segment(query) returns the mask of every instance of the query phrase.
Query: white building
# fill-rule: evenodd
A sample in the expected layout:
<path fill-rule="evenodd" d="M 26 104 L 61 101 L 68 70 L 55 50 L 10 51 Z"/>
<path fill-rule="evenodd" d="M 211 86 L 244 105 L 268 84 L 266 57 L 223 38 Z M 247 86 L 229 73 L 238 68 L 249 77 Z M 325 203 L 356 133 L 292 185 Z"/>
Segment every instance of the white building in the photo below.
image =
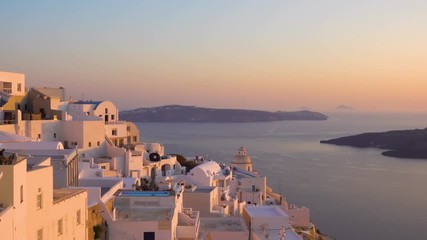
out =
<path fill-rule="evenodd" d="M 256 240 L 286 240 L 303 240 L 294 230 L 289 223 L 289 216 L 282 210 L 277 206 L 244 206 L 243 217 L 249 227 L 251 231 L 251 239 Z"/>
<path fill-rule="evenodd" d="M 136 144 L 139 140 L 139 131 L 135 124 L 123 121 L 119 121 L 119 112 L 116 106 L 110 101 L 84 101 L 70 102 L 65 100 L 65 89 L 61 88 L 33 88 L 27 93 L 25 93 L 25 79 L 23 74 L 5 73 L 0 71 L 0 86 L 2 77 L 7 80 L 13 83 L 18 82 L 22 85 L 22 94 L 9 95 L 7 92 L 4 98 L 1 94 L 2 92 L 0 88 L 0 111 L 0 130 L 20 135 L 29 137 L 33 140 L 46 141 L 61 141 L 65 148 L 79 148 L 86 157 L 95 157 L 105 155 L 105 149 L 101 149 L 107 140 L 115 146 L 124 146 L 128 144 Z"/>
<path fill-rule="evenodd" d="M 24 74 L 8 72 L 4 72 L 0 71 L 0 92 L 4 93 L 0 95 L 1 95 L 3 100 L 3 94 L 11 96 L 21 96 L 25 95 L 25 76 Z"/>
<path fill-rule="evenodd" d="M 241 202 L 246 202 L 247 204 L 266 205 L 267 193 L 266 177 L 254 172 L 251 172 L 237 168 L 233 172 L 233 177 L 231 182 L 231 186 L 230 195 L 234 196 Z"/>
<path fill-rule="evenodd" d="M 87 229 L 86 225 L 87 215 L 87 194 L 85 190 L 79 189 L 53 189 L 53 171 L 50 158 L 34 158 L 29 161 L 24 158 L 18 157 L 13 160 L 12 164 L 4 165 L 0 165 L 0 230 L 2 239 L 70 239 L 87 239 Z"/>
<path fill-rule="evenodd" d="M 217 216 L 221 215 L 226 216 L 233 216 L 240 213 L 241 204 L 239 203 L 237 198 L 230 196 L 230 191 L 232 175 L 230 168 L 224 165 L 220 165 L 214 161 L 208 161 L 193 168 L 189 173 L 182 177 L 186 182 L 186 186 L 185 195 L 188 196 L 188 201 L 185 202 L 186 206 L 191 207 L 202 212 L 203 216 Z"/>
<path fill-rule="evenodd" d="M 252 170 L 253 172 L 253 164 L 251 159 L 247 152 L 246 148 L 242 146 L 242 147 L 239 148 L 238 153 L 234 158 L 232 162 L 231 163 L 233 168 L 237 168 L 251 172 Z"/>
<path fill-rule="evenodd" d="M 200 240 L 205 239 L 235 240 L 243 239 L 244 240 L 249 239 L 249 232 L 248 228 L 246 224 L 241 216 L 235 217 L 207 217 L 201 218 L 200 223 L 200 231 L 199 238 Z"/>
<path fill-rule="evenodd" d="M 116 106 L 112 102 L 108 101 L 78 101 L 69 103 L 67 113 L 72 116 L 74 120 L 83 120 L 88 117 L 97 117 L 101 119 L 105 122 L 114 122 L 119 121 L 118 114 L 118 110 Z"/>
<path fill-rule="evenodd" d="M 128 191 L 120 190 L 114 196 L 112 209 L 102 214 L 108 223 L 109 235 L 110 239 L 115 240 L 119 240 L 125 238 L 129 239 L 142 240 L 167 239 L 197 239 L 200 223 L 199 212 L 188 208 L 183 208 L 183 203 L 182 186 L 178 185 L 172 191 Z"/>
<path fill-rule="evenodd" d="M 203 186 L 201 187 L 210 186 L 218 187 L 218 192 L 223 193 L 228 193 L 230 189 L 230 182 L 232 177 L 232 173 L 230 169 L 226 167 L 221 167 L 217 162 L 213 161 L 209 161 L 199 165 L 195 167 L 187 174 L 186 178 L 193 183 L 198 186 Z"/>

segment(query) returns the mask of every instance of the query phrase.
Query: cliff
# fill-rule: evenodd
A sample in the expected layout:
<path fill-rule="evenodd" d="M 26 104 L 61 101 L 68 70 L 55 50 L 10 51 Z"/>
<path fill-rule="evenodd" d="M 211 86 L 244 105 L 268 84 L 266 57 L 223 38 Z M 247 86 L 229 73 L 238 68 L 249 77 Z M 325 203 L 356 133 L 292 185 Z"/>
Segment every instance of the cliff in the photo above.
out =
<path fill-rule="evenodd" d="M 406 158 L 427 159 L 427 128 L 425 129 L 403 130 L 398 130 L 385 132 L 371 133 L 365 133 L 357 135 L 344 137 L 328 140 L 319 141 L 322 143 L 363 148 L 371 148 L 388 149 L 381 155 L 402 158 Z"/>
<path fill-rule="evenodd" d="M 166 106 L 149 108 L 140 108 L 132 110 L 120 112 L 120 118 L 127 121 L 142 122 L 264 122 L 290 120 L 327 120 L 327 116 L 321 113 L 308 111 L 284 112 L 281 111 L 277 112 L 273 112 L 253 110 L 229 109 L 222 109 L 206 108 L 190 106 L 170 105 Z"/>

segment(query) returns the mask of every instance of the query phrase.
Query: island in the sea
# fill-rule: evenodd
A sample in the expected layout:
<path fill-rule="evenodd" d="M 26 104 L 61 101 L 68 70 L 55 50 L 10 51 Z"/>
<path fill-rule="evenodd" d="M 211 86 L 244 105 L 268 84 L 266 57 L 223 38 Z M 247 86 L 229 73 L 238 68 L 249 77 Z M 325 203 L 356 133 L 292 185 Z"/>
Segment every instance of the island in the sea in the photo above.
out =
<path fill-rule="evenodd" d="M 388 149 L 382 155 L 391 157 L 421 159 L 427 159 L 427 128 L 425 129 L 403 130 L 398 130 L 383 132 L 366 133 L 350 136 L 327 140 L 320 141 L 321 143 L 332 144 L 343 146 L 348 146 L 362 148 L 371 148 Z"/>
<path fill-rule="evenodd" d="M 228 109 L 219 109 L 190 106 L 172 105 L 168 105 L 166 106 L 148 108 L 141 108 L 120 112 L 121 119 L 128 121 L 141 122 L 265 122 L 291 120 L 327 120 L 329 117 L 321 113 L 309 111 L 304 111 L 286 112 L 282 111 L 272 112 L 256 110 Z"/>

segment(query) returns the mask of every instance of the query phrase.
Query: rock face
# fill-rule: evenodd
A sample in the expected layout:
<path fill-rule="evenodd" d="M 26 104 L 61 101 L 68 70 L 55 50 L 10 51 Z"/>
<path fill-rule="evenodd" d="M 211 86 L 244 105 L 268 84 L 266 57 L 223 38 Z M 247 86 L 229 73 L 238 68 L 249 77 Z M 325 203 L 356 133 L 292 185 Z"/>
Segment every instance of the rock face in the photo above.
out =
<path fill-rule="evenodd" d="M 170 105 L 166 106 L 149 108 L 139 108 L 134 110 L 124 111 L 120 112 L 120 118 L 127 121 L 142 122 L 264 122 L 290 120 L 326 120 L 329 118 L 325 115 L 317 112 L 306 111 L 286 112 L 278 111 L 280 112 L 274 112 L 251 110 L 227 109 L 222 109 L 204 108 L 191 106 Z"/>
<path fill-rule="evenodd" d="M 426 129 L 400 130 L 376 133 L 365 133 L 357 135 L 344 137 L 328 140 L 319 141 L 322 143 L 363 148 L 368 148 L 370 147 L 389 150 L 382 153 L 385 156 L 404 158 L 427 159 L 427 127 Z"/>

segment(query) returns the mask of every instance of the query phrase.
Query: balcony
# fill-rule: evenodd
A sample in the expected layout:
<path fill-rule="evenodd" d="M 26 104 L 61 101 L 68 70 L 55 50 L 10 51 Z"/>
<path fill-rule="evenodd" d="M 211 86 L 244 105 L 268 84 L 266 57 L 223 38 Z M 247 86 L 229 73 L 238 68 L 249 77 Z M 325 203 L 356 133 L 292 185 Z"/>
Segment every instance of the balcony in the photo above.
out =
<path fill-rule="evenodd" d="M 179 239 L 183 238 L 184 239 L 197 239 L 198 235 L 200 222 L 199 215 L 199 211 L 194 211 L 190 208 L 184 208 L 182 212 L 178 213 L 178 220 L 176 236 Z"/>

